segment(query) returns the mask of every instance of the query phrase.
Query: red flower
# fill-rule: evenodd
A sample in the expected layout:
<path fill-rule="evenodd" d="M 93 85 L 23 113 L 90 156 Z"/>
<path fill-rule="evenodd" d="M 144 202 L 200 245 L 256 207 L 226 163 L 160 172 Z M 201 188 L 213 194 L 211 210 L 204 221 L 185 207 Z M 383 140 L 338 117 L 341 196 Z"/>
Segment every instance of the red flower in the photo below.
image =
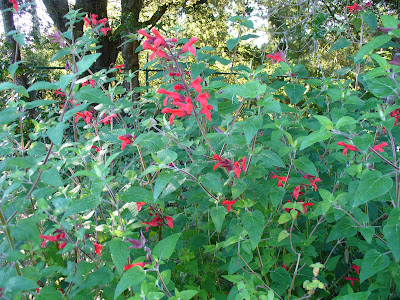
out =
<path fill-rule="evenodd" d="M 196 56 L 196 52 L 194 47 L 192 45 L 199 40 L 198 39 L 197 37 L 193 37 L 185 44 L 184 44 L 180 52 L 181 53 L 186 53 L 188 51 L 195 56 Z"/>
<path fill-rule="evenodd" d="M 172 230 L 173 228 L 173 218 L 169 216 L 165 216 L 164 219 L 165 220 L 167 221 L 167 226 L 171 228 Z"/>
<path fill-rule="evenodd" d="M 294 198 L 297 200 L 298 200 L 300 188 L 300 186 L 295 186 L 293 193 Z"/>
<path fill-rule="evenodd" d="M 157 215 L 156 215 L 151 222 L 141 222 L 141 223 L 148 225 L 152 227 L 157 227 L 163 225 L 163 221 L 162 218 L 161 218 Z M 147 233 L 147 228 L 146 231 Z"/>
<path fill-rule="evenodd" d="M 137 202 L 136 205 L 137 203 L 137 207 L 138 211 L 140 211 L 142 207 L 142 206 L 146 204 L 145 202 Z"/>
<path fill-rule="evenodd" d="M 123 68 L 125 67 L 124 64 L 120 64 L 122 65 L 117 65 L 113 67 L 116 69 L 121 73 L 123 72 L 122 69 Z"/>
<path fill-rule="evenodd" d="M 84 19 L 84 23 L 85 21 L 84 26 L 87 27 L 91 25 L 91 23 L 90 19 L 88 19 L 85 15 Z"/>
<path fill-rule="evenodd" d="M 197 93 L 201 94 L 202 92 L 202 88 L 200 84 L 202 82 L 202 78 L 200 77 L 197 78 L 192 82 L 191 87 L 193 87 Z"/>
<path fill-rule="evenodd" d="M 105 113 L 104 115 L 105 117 L 99 122 L 102 123 L 105 125 L 110 124 L 108 123 L 112 124 L 113 122 L 113 118 L 117 117 L 117 115 L 115 114 L 111 114 L 113 115 L 107 116 Z"/>
<path fill-rule="evenodd" d="M 58 249 L 60 249 L 60 250 L 64 248 L 65 248 L 65 247 L 67 243 L 65 241 L 60 243 L 59 242 Z"/>
<path fill-rule="evenodd" d="M 98 21 L 96 20 L 98 17 L 99 16 L 95 14 L 91 14 L 91 20 L 93 25 L 97 25 Z"/>
<path fill-rule="evenodd" d="M 313 187 L 314 187 L 315 191 L 317 191 L 317 185 L 314 183 L 319 182 L 323 181 L 318 177 L 316 178 L 315 177 L 316 176 L 309 175 L 307 174 L 303 176 L 303 178 L 308 179 Z M 316 179 L 312 179 L 314 178 Z M 307 186 L 309 186 L 308 184 Z"/>
<path fill-rule="evenodd" d="M 65 94 L 61 92 L 61 89 L 57 89 L 59 90 L 54 91 L 55 94 L 61 96 L 61 97 L 65 97 Z"/>
<path fill-rule="evenodd" d="M 156 55 L 161 58 L 170 59 L 170 58 L 163 50 L 170 45 L 177 42 L 177 39 L 171 39 L 165 40 L 157 30 L 157 29 L 153 28 L 151 32 L 155 35 L 153 36 L 152 36 L 142 29 L 137 31 L 138 33 L 143 35 L 147 37 L 147 39 L 143 44 L 143 49 L 151 50 L 153 52 L 150 56 L 150 60 L 152 61 Z"/>
<path fill-rule="evenodd" d="M 208 105 L 201 108 L 200 113 L 204 114 L 207 119 L 211 122 L 212 120 L 210 110 L 214 109 L 212 105 Z"/>
<path fill-rule="evenodd" d="M 95 248 L 95 251 L 100 257 L 101 253 L 103 246 L 101 244 L 93 243 Z"/>
<path fill-rule="evenodd" d="M 222 203 L 222 205 L 227 205 L 227 210 L 228 214 L 231 209 L 232 205 L 234 205 L 235 204 L 237 200 L 224 200 Z"/>
<path fill-rule="evenodd" d="M 9 0 L 9 2 L 13 4 L 13 7 L 16 12 L 18 12 L 18 5 L 17 0 Z"/>
<path fill-rule="evenodd" d="M 345 156 L 345 154 L 349 151 L 347 150 L 354 151 L 359 151 L 355 146 L 348 144 L 345 143 L 341 141 L 342 142 L 338 142 L 337 145 L 342 146 L 344 146 L 345 147 L 343 151 L 343 156 Z"/>
<path fill-rule="evenodd" d="M 140 262 L 138 263 L 130 264 L 125 266 L 123 270 L 126 271 L 133 267 L 138 266 L 143 267 L 147 264 L 149 264 L 144 262 Z"/>
<path fill-rule="evenodd" d="M 381 148 L 388 146 L 388 143 L 384 142 L 378 145 L 373 146 L 373 149 L 378 152 L 383 152 L 385 151 Z"/>
<path fill-rule="evenodd" d="M 88 111 L 84 111 L 83 113 L 80 112 L 76 113 L 75 122 L 76 124 L 78 120 L 81 117 L 85 120 L 86 124 L 90 124 L 92 117 L 92 113 Z"/>
<path fill-rule="evenodd" d="M 288 270 L 285 264 L 283 262 L 282 267 L 287 271 Z"/>
<path fill-rule="evenodd" d="M 360 267 L 355 265 L 351 265 L 353 266 L 351 267 L 357 274 L 358 276 L 360 273 Z"/>
<path fill-rule="evenodd" d="M 307 206 L 313 206 L 314 204 L 310 202 L 306 203 L 303 203 L 302 205 L 304 209 L 304 214 L 307 214 Z"/>
<path fill-rule="evenodd" d="M 46 236 L 41 234 L 40 237 L 42 239 L 44 239 L 41 245 L 41 248 L 44 248 L 47 242 L 48 241 L 53 242 L 62 241 L 62 243 L 60 243 L 58 247 L 59 249 L 63 249 L 65 247 L 66 243 L 67 242 L 63 241 L 65 238 L 65 233 L 60 233 L 54 236 Z"/>
<path fill-rule="evenodd" d="M 357 281 L 358 283 L 359 279 L 358 278 L 346 277 L 344 277 L 344 279 L 350 281 L 351 282 L 351 286 L 353 286 L 355 281 Z"/>
<path fill-rule="evenodd" d="M 269 54 L 265 57 L 271 58 L 271 64 L 278 63 L 281 61 L 284 61 L 284 59 L 286 56 L 280 49 L 277 53 L 273 54 Z M 274 61 L 275 59 L 275 63 Z"/>
<path fill-rule="evenodd" d="M 170 118 L 170 125 L 172 125 L 174 120 L 175 116 L 180 117 L 187 116 L 191 115 L 193 109 L 193 105 L 191 100 L 189 97 L 185 97 L 179 93 L 175 92 L 168 91 L 164 89 L 160 89 L 156 92 L 158 93 L 167 95 L 167 96 L 164 100 L 164 105 L 165 107 L 168 103 L 168 99 L 171 98 L 173 99 L 172 104 L 179 107 L 178 109 L 166 108 L 162 109 L 161 113 L 170 113 L 172 114 Z"/>
<path fill-rule="evenodd" d="M 102 18 L 104 19 L 101 19 L 97 21 L 99 25 L 100 24 L 101 24 L 105 27 L 106 26 L 105 22 L 107 22 L 107 18 Z"/>
<path fill-rule="evenodd" d="M 132 138 L 136 138 L 136 136 L 133 136 L 129 134 L 125 134 L 125 135 L 118 136 L 118 139 L 122 141 L 121 150 L 122 152 L 128 144 L 132 144 L 133 142 Z"/>
<path fill-rule="evenodd" d="M 355 3 L 351 6 L 346 6 L 346 9 L 350 10 L 350 13 L 357 13 L 358 11 L 362 9 L 363 8 L 359 5 Z"/>
<path fill-rule="evenodd" d="M 174 90 L 177 91 L 184 90 L 184 86 L 181 84 L 179 83 L 174 86 Z"/>
<path fill-rule="evenodd" d="M 282 187 L 284 186 L 283 183 L 284 182 L 286 183 L 288 179 L 287 178 L 287 177 L 280 176 L 276 175 L 273 175 L 272 178 L 277 178 L 279 179 L 278 183 L 278 187 Z"/>
<path fill-rule="evenodd" d="M 220 166 L 227 169 L 229 171 L 234 170 L 235 176 L 240 179 L 240 175 L 241 171 L 245 171 L 246 169 L 246 162 L 247 158 L 245 157 L 235 162 L 225 158 L 223 160 L 220 156 L 216 155 L 213 155 L 214 160 L 218 162 L 214 165 L 213 170 L 214 170 Z"/>
<path fill-rule="evenodd" d="M 93 144 L 91 148 L 94 149 L 95 149 L 96 152 L 100 152 L 100 148 L 94 145 Z"/>
<path fill-rule="evenodd" d="M 82 83 L 82 87 L 83 87 L 88 84 L 90 84 L 90 85 L 93 89 L 93 85 L 94 86 L 96 82 L 92 79 L 89 79 L 89 80 Z"/>
<path fill-rule="evenodd" d="M 105 28 L 101 28 L 99 31 L 100 31 L 104 33 L 104 37 L 105 36 L 107 35 L 107 31 L 111 31 L 111 28 L 109 27 Z"/>

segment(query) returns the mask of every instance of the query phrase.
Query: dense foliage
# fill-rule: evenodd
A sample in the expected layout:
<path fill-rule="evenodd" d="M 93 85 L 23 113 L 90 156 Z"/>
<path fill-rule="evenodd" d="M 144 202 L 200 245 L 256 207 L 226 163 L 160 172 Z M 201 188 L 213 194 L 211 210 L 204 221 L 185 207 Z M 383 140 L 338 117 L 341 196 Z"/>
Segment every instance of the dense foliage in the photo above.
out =
<path fill-rule="evenodd" d="M 292 63 L 289 53 L 280 50 L 266 55 L 265 64 L 255 69 L 237 64 L 224 78 L 216 73 L 216 66 L 227 59 L 215 54 L 212 47 L 196 48 L 197 37 L 177 39 L 172 31 L 165 35 L 155 29 L 138 31 L 133 37 L 141 41 L 151 60 L 142 68 L 162 68 L 154 78 L 160 80 L 160 86 L 129 89 L 122 87 L 122 81 L 135 75 L 122 73 L 123 65 L 94 72 L 90 69 L 101 55 L 95 52 L 99 38 L 108 34 L 108 22 L 95 15 L 72 10 L 67 16 L 66 32 L 56 32 L 51 39 L 61 47 L 52 59 L 65 61 L 66 73 L 53 81 L 36 80 L 28 89 L 13 82 L 2 82 L 0 86 L 5 108 L 0 112 L 1 159 L 0 254 L 0 294 L 5 299 L 234 299 L 365 299 L 398 298 L 400 291 L 400 236 L 397 229 L 400 216 L 399 168 L 397 144 L 400 139 L 398 120 L 400 116 L 398 76 L 400 61 L 395 53 L 400 32 L 400 21 L 390 16 L 376 17 L 370 2 L 345 8 L 353 20 L 360 20 L 360 27 L 352 28 L 360 37 L 359 49 L 351 59 L 356 79 L 309 78 L 306 66 Z M 344 36 L 331 47 L 330 52 L 356 46 Z M 241 28 L 253 28 L 252 20 L 242 16 L 230 18 Z M 241 35 L 227 41 L 227 49 L 234 50 L 243 39 Z M 74 24 L 85 23 L 83 35 L 74 39 Z M 13 78 L 18 69 L 17 62 L 7 69 Z M 141 93 L 140 101 L 132 101 L 133 92 Z M 15 33 L 16 42 L 21 42 L 21 36 Z"/>

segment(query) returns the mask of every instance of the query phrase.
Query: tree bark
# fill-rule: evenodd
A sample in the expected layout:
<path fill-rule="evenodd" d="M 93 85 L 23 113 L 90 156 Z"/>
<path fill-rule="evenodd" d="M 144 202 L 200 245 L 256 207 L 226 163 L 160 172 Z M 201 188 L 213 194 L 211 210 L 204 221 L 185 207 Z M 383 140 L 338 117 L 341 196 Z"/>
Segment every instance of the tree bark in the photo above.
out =
<path fill-rule="evenodd" d="M 13 11 L 3 11 L 8 8 L 12 8 L 11 2 L 10 4 L 8 0 L 0 0 L 0 7 L 2 15 L 3 21 L 4 31 L 7 35 L 8 32 L 15 31 L 16 29 L 13 17 Z M 6 46 L 9 58 L 10 65 L 15 63 L 21 61 L 21 56 L 19 44 L 15 41 L 12 35 L 8 35 L 6 38 Z M 26 77 L 22 71 L 18 69 L 15 74 L 15 82 L 17 85 L 21 85 L 27 88 L 27 81 Z M 30 98 L 32 101 L 32 95 Z"/>
<path fill-rule="evenodd" d="M 43 4 L 45 5 L 47 12 L 53 21 L 55 26 L 62 32 L 68 31 L 66 25 L 67 21 L 68 20 L 63 17 L 69 12 L 68 0 L 43 0 Z"/>

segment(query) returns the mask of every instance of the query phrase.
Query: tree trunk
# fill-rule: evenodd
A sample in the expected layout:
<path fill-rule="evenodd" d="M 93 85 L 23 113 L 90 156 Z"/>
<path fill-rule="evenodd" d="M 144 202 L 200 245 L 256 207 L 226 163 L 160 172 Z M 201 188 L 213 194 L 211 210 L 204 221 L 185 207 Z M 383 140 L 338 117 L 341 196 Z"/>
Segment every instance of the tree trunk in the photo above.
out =
<path fill-rule="evenodd" d="M 13 17 L 13 11 L 3 11 L 8 8 L 12 8 L 12 6 L 8 0 L 0 0 L 0 7 L 3 20 L 4 31 L 7 35 L 8 32 L 16 30 Z M 15 63 L 21 61 L 21 56 L 19 44 L 15 41 L 12 35 L 8 35 L 6 38 L 6 46 L 9 58 L 10 65 Z M 21 85 L 27 88 L 27 80 L 23 72 L 22 72 L 20 68 L 16 71 L 14 78 L 17 85 Z M 31 94 L 30 100 L 32 100 L 32 95 Z"/>
<path fill-rule="evenodd" d="M 66 25 L 67 21 L 68 20 L 63 17 L 69 12 L 68 0 L 43 0 L 43 4 L 45 5 L 47 12 L 53 21 L 55 26 L 62 32 L 68 31 Z"/>

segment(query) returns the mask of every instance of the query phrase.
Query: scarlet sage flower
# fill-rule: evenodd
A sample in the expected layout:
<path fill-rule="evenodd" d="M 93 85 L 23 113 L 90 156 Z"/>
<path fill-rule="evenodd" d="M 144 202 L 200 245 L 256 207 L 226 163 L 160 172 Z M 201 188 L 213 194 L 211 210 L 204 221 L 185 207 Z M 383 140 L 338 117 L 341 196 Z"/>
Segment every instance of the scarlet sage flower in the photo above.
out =
<path fill-rule="evenodd" d="M 165 216 L 164 219 L 165 221 L 166 219 L 167 225 L 167 226 L 171 228 L 172 230 L 173 228 L 173 218 L 169 216 Z"/>
<path fill-rule="evenodd" d="M 294 198 L 297 200 L 298 200 L 300 188 L 300 186 L 295 186 L 293 193 Z"/>
<path fill-rule="evenodd" d="M 198 41 L 198 39 L 197 37 L 193 37 L 185 44 L 184 44 L 180 52 L 181 53 L 186 53 L 188 51 L 195 56 L 196 56 L 196 52 L 194 47 L 193 46 L 194 43 Z"/>
<path fill-rule="evenodd" d="M 98 17 L 99 16 L 95 14 L 91 14 L 91 20 L 93 25 L 97 25 L 97 20 L 96 20 Z"/>
<path fill-rule="evenodd" d="M 143 202 L 137 202 L 136 205 L 137 203 L 137 207 L 138 211 L 141 211 L 142 206 L 143 206 L 147 203 Z"/>
<path fill-rule="evenodd" d="M 58 95 L 62 97 L 65 97 L 65 94 L 61 92 L 61 89 L 57 89 L 59 90 L 55 90 L 54 92 L 57 96 Z"/>
<path fill-rule="evenodd" d="M 388 146 L 388 143 L 384 142 L 378 145 L 373 146 L 373 149 L 378 152 L 383 152 L 385 151 L 381 148 Z"/>
<path fill-rule="evenodd" d="M 271 64 L 278 63 L 281 61 L 284 61 L 284 59 L 286 56 L 280 49 L 277 53 L 273 54 L 269 54 L 265 57 L 271 58 Z"/>
<path fill-rule="evenodd" d="M 13 7 L 16 12 L 18 12 L 18 5 L 17 0 L 9 0 L 9 2 L 13 4 Z"/>
<path fill-rule="evenodd" d="M 353 266 L 351 267 L 357 274 L 358 276 L 360 273 L 360 267 L 355 265 L 351 265 Z"/>
<path fill-rule="evenodd" d="M 95 251 L 100 257 L 101 253 L 103 247 L 102 245 L 97 243 L 93 243 L 95 248 Z"/>
<path fill-rule="evenodd" d="M 273 175 L 272 178 L 278 178 L 278 187 L 282 187 L 284 186 L 283 183 L 284 181 L 286 184 L 287 180 L 287 177 L 280 176 L 276 175 Z"/>
<path fill-rule="evenodd" d="M 177 91 L 184 90 L 185 89 L 183 85 L 178 83 L 178 85 L 177 83 L 174 87 L 174 90 Z"/>
<path fill-rule="evenodd" d="M 238 201 L 236 200 L 224 200 L 222 203 L 222 205 L 227 205 L 227 210 L 228 214 L 231 209 L 232 205 L 233 205 Z"/>
<path fill-rule="evenodd" d="M 307 174 L 303 176 L 303 178 L 308 179 L 313 187 L 314 187 L 315 192 L 317 191 L 317 187 L 316 182 L 320 182 L 322 181 L 321 179 L 317 177 L 316 179 L 315 176 L 314 176 Z M 313 179 L 314 177 L 315 179 Z"/>
<path fill-rule="evenodd" d="M 91 25 L 91 23 L 90 19 L 88 19 L 85 15 L 84 20 L 84 26 L 87 27 Z"/>
<path fill-rule="evenodd" d="M 83 113 L 80 112 L 76 113 L 75 122 L 76 124 L 79 118 L 83 118 L 85 120 L 86 124 L 90 124 L 92 117 L 92 113 L 88 111 L 84 111 Z"/>
<path fill-rule="evenodd" d="M 355 281 L 357 281 L 358 283 L 359 279 L 358 278 L 346 277 L 344 277 L 344 279 L 350 281 L 351 282 L 351 286 L 353 286 Z"/>
<path fill-rule="evenodd" d="M 343 150 L 343 156 L 345 156 L 348 151 L 348 150 L 353 151 L 359 151 L 355 146 L 348 144 L 345 143 L 341 141 L 342 142 L 338 142 L 337 145 L 346 147 Z"/>
<path fill-rule="evenodd" d="M 347 8 L 350 12 L 351 13 L 359 13 L 357 12 L 363 8 L 359 5 L 355 3 L 351 6 L 346 6 L 346 10 Z"/>
<path fill-rule="evenodd" d="M 113 122 L 113 118 L 117 117 L 117 115 L 115 114 L 111 114 L 113 115 L 108 116 L 105 114 L 104 113 L 104 118 L 99 122 L 102 123 L 105 125 L 110 124 L 108 123 L 112 124 Z"/>
<path fill-rule="evenodd" d="M 95 150 L 96 152 L 100 152 L 100 148 L 94 145 L 93 144 L 91 148 Z"/>
<path fill-rule="evenodd" d="M 125 67 L 124 64 L 120 64 L 122 65 L 117 65 L 113 67 L 116 69 L 121 73 L 123 72 L 122 69 L 123 68 Z"/>
<path fill-rule="evenodd" d="M 121 150 L 122 151 L 124 150 L 126 146 L 133 143 L 133 142 L 132 138 L 136 138 L 136 136 L 133 136 L 129 134 L 124 135 L 118 136 L 118 139 L 122 141 Z"/>
<path fill-rule="evenodd" d="M 310 206 L 310 207 L 314 205 L 313 203 L 309 202 L 305 203 L 302 204 L 302 205 L 304 209 L 304 214 L 307 214 L 307 207 Z"/>
<path fill-rule="evenodd" d="M 111 28 L 109 27 L 105 28 L 98 29 L 100 30 L 98 31 L 103 32 L 104 36 L 108 35 L 107 34 L 107 31 L 111 31 Z"/>
<path fill-rule="evenodd" d="M 83 87 L 88 84 L 91 84 L 89 85 L 93 88 L 96 82 L 92 79 L 90 79 L 82 83 L 82 87 Z"/>
<path fill-rule="evenodd" d="M 229 171 L 234 170 L 235 176 L 240 179 L 240 175 L 241 171 L 245 171 L 246 169 L 246 162 L 247 158 L 245 157 L 235 162 L 226 158 L 221 158 L 221 157 L 217 155 L 213 155 L 213 159 L 217 161 L 218 162 L 214 165 L 213 170 L 214 170 L 219 167 L 225 168 Z"/>
<path fill-rule="evenodd" d="M 99 25 L 100 24 L 102 24 L 105 28 L 106 24 L 104 24 L 108 21 L 107 18 L 102 18 L 104 19 L 101 19 L 97 21 Z"/>
<path fill-rule="evenodd" d="M 44 248 L 47 242 L 47 241 L 54 242 L 63 241 L 65 238 L 65 233 L 61 233 L 54 236 L 50 236 L 42 235 L 41 233 L 40 238 L 44 240 L 43 241 L 41 245 L 41 248 Z M 59 244 L 59 249 L 61 249 L 65 247 L 66 243 L 67 242 L 63 242 Z"/>
<path fill-rule="evenodd" d="M 144 262 L 140 262 L 138 263 L 130 264 L 125 266 L 123 270 L 126 271 L 133 267 L 138 266 L 143 268 L 146 264 L 149 264 Z"/>

